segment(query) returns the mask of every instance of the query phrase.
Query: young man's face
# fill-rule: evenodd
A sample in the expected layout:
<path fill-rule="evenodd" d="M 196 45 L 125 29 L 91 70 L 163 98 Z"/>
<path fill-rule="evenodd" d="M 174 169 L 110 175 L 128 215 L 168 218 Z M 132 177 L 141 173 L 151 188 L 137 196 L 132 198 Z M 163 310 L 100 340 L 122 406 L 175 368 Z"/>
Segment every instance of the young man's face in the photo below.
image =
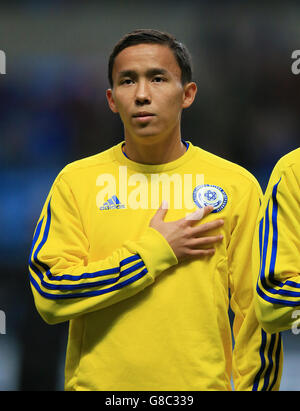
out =
<path fill-rule="evenodd" d="M 115 59 L 112 76 L 113 80 L 113 90 L 107 90 L 107 97 L 109 105 L 112 111 L 119 114 L 124 125 L 126 137 L 150 142 L 162 138 L 174 135 L 180 130 L 180 121 L 182 109 L 192 104 L 196 93 L 196 83 L 189 83 L 183 87 L 181 80 L 181 70 L 172 51 L 166 46 L 155 44 L 140 44 L 123 49 Z"/>

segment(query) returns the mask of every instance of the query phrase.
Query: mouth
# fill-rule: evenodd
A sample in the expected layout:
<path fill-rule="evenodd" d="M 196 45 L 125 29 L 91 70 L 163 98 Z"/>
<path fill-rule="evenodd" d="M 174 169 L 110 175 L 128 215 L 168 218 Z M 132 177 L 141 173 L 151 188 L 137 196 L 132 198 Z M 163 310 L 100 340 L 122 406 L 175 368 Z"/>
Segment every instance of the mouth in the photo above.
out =
<path fill-rule="evenodd" d="M 152 119 L 155 115 L 155 114 L 148 112 L 140 112 L 133 114 L 133 116 L 132 117 L 142 122 L 146 122 Z"/>

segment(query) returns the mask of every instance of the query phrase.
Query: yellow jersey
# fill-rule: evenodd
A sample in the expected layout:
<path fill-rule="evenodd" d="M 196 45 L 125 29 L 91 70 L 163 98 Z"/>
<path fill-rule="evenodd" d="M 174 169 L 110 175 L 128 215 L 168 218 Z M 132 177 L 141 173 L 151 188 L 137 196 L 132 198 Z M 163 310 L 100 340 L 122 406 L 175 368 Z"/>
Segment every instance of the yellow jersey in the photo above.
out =
<path fill-rule="evenodd" d="M 259 185 L 253 176 L 243 168 L 199 148 L 190 143 L 187 152 L 175 161 L 159 165 L 148 165 L 137 163 L 125 157 L 121 143 L 101 153 L 69 164 L 61 171 L 54 182 L 43 208 L 34 233 L 29 265 L 30 280 L 36 306 L 42 317 L 51 324 L 69 320 L 69 334 L 65 370 L 65 390 L 144 391 L 232 390 L 231 379 L 235 390 L 279 390 L 282 366 L 282 348 L 279 334 L 267 334 L 259 325 L 254 311 L 252 269 L 250 256 L 254 229 L 262 193 Z M 179 263 L 171 247 L 161 234 L 148 225 L 162 200 L 168 201 L 169 207 L 165 221 L 177 220 L 206 205 L 213 205 L 214 211 L 198 224 L 218 218 L 225 219 L 220 232 L 225 238 L 215 246 L 216 252 L 211 257 L 194 258 Z M 228 313 L 229 305 L 234 313 L 233 337 Z"/>
<path fill-rule="evenodd" d="M 299 318 L 300 300 L 300 184 L 300 147 L 284 156 L 279 160 L 272 171 L 259 214 L 254 238 L 253 253 L 253 263 L 256 271 L 255 298 L 255 306 L 258 318 L 262 325 L 267 331 L 274 332 L 290 329 Z"/>

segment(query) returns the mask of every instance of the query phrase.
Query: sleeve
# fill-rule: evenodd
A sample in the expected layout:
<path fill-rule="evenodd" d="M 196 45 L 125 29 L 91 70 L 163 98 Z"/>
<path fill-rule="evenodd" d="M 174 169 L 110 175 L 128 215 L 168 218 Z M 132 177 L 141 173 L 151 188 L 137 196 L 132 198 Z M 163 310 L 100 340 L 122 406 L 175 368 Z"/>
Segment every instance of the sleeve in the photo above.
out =
<path fill-rule="evenodd" d="M 270 332 L 282 331 L 294 327 L 299 316 L 300 302 L 300 211 L 299 183 L 292 167 L 281 168 L 278 163 L 272 173 L 263 201 L 256 228 L 253 247 L 253 259 L 256 269 L 256 283 L 255 306 L 257 316 L 264 329 Z"/>
<path fill-rule="evenodd" d="M 158 231 L 148 227 L 138 241 L 129 241 L 102 260 L 94 262 L 89 262 L 89 244 L 73 194 L 68 185 L 62 178 L 57 178 L 52 187 L 44 206 L 35 230 L 29 260 L 29 273 L 31 287 L 37 309 L 44 320 L 51 324 L 62 322 L 92 311 L 98 310 L 132 296 L 154 282 L 156 278 L 160 273 L 178 262 L 176 257 L 168 243 Z"/>
<path fill-rule="evenodd" d="M 268 334 L 260 327 L 255 312 L 254 302 L 253 271 L 251 259 L 253 236 L 262 193 L 258 185 L 252 184 L 233 211 L 233 224 L 230 243 L 228 247 L 228 257 L 230 281 L 230 304 L 234 314 L 233 327 L 234 347 L 233 351 L 232 372 L 235 391 L 270 391 L 279 389 L 282 370 L 282 351 L 281 336 L 277 334 Z"/>

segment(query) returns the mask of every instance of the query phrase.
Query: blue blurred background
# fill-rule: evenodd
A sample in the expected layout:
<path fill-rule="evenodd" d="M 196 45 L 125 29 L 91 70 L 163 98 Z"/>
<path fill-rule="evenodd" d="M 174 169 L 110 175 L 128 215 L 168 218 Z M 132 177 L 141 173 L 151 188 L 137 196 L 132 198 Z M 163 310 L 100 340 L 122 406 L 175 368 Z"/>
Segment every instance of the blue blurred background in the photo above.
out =
<path fill-rule="evenodd" d="M 6 53 L 6 74 L 0 76 L 0 309 L 6 315 L 5 334 L 0 334 L 0 390 L 62 390 L 64 359 L 68 324 L 49 326 L 44 323 L 35 311 L 27 277 L 27 263 L 33 232 L 43 203 L 56 175 L 67 163 L 103 150 L 122 140 L 121 122 L 108 108 L 104 93 L 107 87 L 107 61 L 111 49 L 123 34 L 137 28 L 155 28 L 171 32 L 189 47 L 194 60 L 194 78 L 198 85 L 197 101 L 183 116 L 183 137 L 201 147 L 245 167 L 254 174 L 264 190 L 274 164 L 281 156 L 300 145 L 300 75 L 294 75 L 291 70 L 291 53 L 300 48 L 300 2 L 230 1 L 100 1 L 11 1 L 0 1 L 0 49 Z M 300 390 L 300 336 L 283 332 L 285 359 L 281 390 Z"/>

